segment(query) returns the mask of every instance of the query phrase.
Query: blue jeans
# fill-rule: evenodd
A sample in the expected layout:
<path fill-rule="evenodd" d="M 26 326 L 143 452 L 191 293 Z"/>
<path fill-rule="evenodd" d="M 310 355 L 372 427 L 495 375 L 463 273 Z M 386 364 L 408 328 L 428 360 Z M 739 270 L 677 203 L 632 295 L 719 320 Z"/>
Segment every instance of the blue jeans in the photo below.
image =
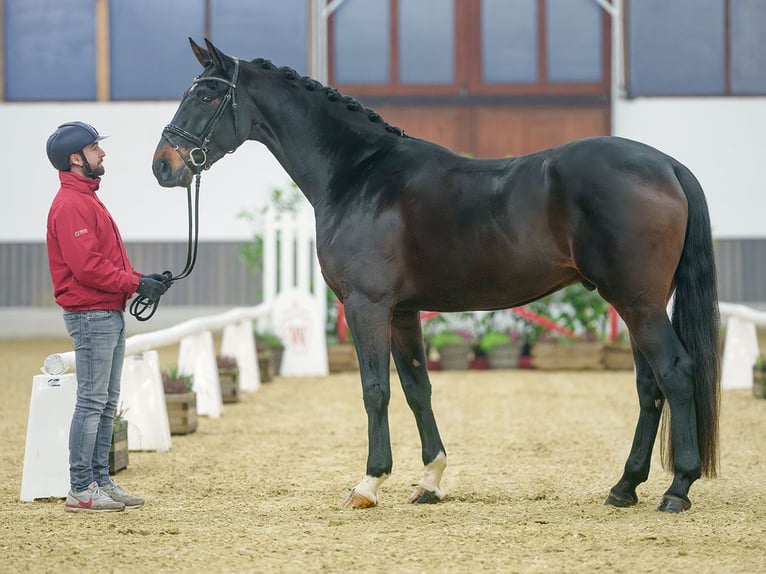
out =
<path fill-rule="evenodd" d="M 111 446 L 114 419 L 120 393 L 120 383 L 125 351 L 125 326 L 124 315 L 121 311 L 93 310 L 92 311 L 64 312 L 64 321 L 68 332 L 73 341 L 75 355 L 77 386 L 76 404 L 70 429 L 69 444 L 70 486 L 74 492 L 85 490 L 94 480 L 100 485 L 109 483 L 109 453 Z"/>

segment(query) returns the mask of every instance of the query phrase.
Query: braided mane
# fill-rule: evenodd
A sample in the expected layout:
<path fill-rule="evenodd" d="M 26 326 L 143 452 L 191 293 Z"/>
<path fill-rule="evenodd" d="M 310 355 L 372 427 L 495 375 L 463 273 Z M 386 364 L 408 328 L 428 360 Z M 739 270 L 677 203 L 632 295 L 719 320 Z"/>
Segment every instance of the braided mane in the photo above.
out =
<path fill-rule="evenodd" d="M 285 78 L 289 80 L 301 82 L 306 90 L 325 94 L 325 95 L 330 102 L 339 102 L 345 105 L 348 110 L 354 112 L 360 111 L 365 112 L 369 121 L 375 123 L 379 123 L 389 132 L 402 137 L 406 137 L 404 130 L 391 125 L 384 121 L 380 115 L 373 110 L 365 107 L 353 97 L 341 94 L 337 89 L 325 86 L 318 81 L 307 76 L 301 76 L 293 69 L 289 67 L 276 67 L 269 59 L 257 58 L 251 62 L 263 69 L 278 72 Z"/>

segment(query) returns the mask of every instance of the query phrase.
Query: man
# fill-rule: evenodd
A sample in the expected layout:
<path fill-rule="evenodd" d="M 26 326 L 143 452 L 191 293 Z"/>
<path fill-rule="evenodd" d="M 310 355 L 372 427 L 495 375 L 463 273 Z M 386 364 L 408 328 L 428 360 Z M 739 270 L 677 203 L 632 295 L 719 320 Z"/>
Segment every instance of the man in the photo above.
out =
<path fill-rule="evenodd" d="M 50 270 L 56 302 L 63 308 L 65 325 L 74 345 L 77 379 L 76 404 L 69 435 L 70 488 L 65 505 L 65 511 L 84 512 L 120 511 L 143 506 L 144 499 L 130 494 L 109 478 L 108 461 L 115 413 L 118 402 L 125 347 L 125 330 L 124 311 L 127 299 L 136 293 L 156 301 L 168 288 L 160 274 L 141 275 L 132 268 L 116 224 L 96 194 L 104 172 L 103 159 L 106 155 L 98 143 L 104 138 L 89 124 L 76 121 L 63 124 L 48 138 L 46 149 L 49 160 L 58 171 L 61 186 L 51 205 L 47 222 L 47 245 Z"/>

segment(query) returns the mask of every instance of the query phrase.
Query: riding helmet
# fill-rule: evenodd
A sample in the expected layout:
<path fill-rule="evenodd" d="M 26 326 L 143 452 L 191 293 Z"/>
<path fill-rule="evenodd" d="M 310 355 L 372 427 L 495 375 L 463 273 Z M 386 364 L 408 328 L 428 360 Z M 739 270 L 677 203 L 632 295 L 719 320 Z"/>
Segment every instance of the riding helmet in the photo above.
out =
<path fill-rule="evenodd" d="M 73 153 L 79 152 L 87 146 L 95 142 L 102 140 L 109 136 L 101 136 L 94 127 L 86 123 L 77 121 L 61 124 L 53 134 L 48 139 L 46 147 L 47 155 L 52 165 L 59 171 L 67 171 L 70 169 L 69 156 Z"/>

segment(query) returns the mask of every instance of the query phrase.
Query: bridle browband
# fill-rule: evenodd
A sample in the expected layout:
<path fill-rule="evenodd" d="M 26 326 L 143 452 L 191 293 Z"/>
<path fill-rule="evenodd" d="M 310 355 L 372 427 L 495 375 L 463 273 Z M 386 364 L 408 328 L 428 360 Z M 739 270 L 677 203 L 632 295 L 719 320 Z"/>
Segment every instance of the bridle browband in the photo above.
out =
<path fill-rule="evenodd" d="M 161 136 L 170 144 L 193 173 L 197 176 L 202 170 L 210 168 L 207 159 L 208 145 L 219 120 L 223 115 L 229 102 L 231 102 L 235 137 L 238 131 L 236 91 L 240 65 L 238 58 L 233 58 L 234 64 L 234 69 L 231 80 L 214 76 L 197 76 L 192 83 L 192 88 L 198 83 L 211 81 L 220 82 L 228 86 L 227 90 L 201 136 L 197 136 L 171 123 L 165 126 Z M 184 157 L 179 146 L 171 139 L 170 134 L 181 137 L 196 146 L 188 152 L 188 157 Z M 226 153 L 232 153 L 235 149 L 231 149 Z"/>
<path fill-rule="evenodd" d="M 201 172 L 211 166 L 207 163 L 208 144 L 218 122 L 225 111 L 229 101 L 231 101 L 235 137 L 238 130 L 237 107 L 235 92 L 239 71 L 239 60 L 234 58 L 235 66 L 231 81 L 223 78 L 211 76 L 207 77 L 198 76 L 193 80 L 192 87 L 200 82 L 211 81 L 222 82 L 228 86 L 227 90 L 200 138 L 171 123 L 163 129 L 162 136 L 174 149 L 196 177 L 194 202 L 192 203 L 191 185 L 187 186 L 188 230 L 187 259 L 183 270 L 175 276 L 169 270 L 163 273 L 163 282 L 169 287 L 174 281 L 188 277 L 194 268 L 197 259 L 199 226 L 199 196 Z M 138 321 L 146 321 L 152 317 L 157 309 L 160 300 L 142 296 L 136 296 L 131 303 L 129 311 Z M 172 141 L 170 134 L 176 135 L 197 146 L 190 150 L 188 158 L 181 154 L 180 146 Z M 227 153 L 233 153 L 233 149 Z"/>

